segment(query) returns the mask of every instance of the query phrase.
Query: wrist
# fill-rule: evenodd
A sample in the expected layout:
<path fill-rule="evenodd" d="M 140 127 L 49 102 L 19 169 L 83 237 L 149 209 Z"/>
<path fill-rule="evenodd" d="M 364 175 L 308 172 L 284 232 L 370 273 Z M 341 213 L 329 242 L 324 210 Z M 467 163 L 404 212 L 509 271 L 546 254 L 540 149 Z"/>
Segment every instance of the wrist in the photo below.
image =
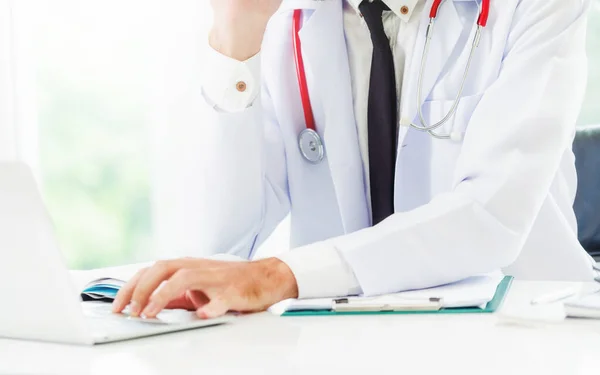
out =
<path fill-rule="evenodd" d="M 296 279 L 292 271 L 286 263 L 276 258 L 270 258 L 262 260 L 256 262 L 263 267 L 262 272 L 267 281 L 267 284 L 272 287 L 266 288 L 272 290 L 273 295 L 277 301 L 276 302 L 292 298 L 297 298 L 299 293 Z"/>
<path fill-rule="evenodd" d="M 209 36 L 209 45 L 218 52 L 224 55 L 239 61 L 245 61 L 256 55 L 260 50 L 266 26 L 266 24 L 251 25 L 244 27 L 237 25 L 228 27 L 226 23 L 221 22 L 215 24 L 210 31 Z"/>

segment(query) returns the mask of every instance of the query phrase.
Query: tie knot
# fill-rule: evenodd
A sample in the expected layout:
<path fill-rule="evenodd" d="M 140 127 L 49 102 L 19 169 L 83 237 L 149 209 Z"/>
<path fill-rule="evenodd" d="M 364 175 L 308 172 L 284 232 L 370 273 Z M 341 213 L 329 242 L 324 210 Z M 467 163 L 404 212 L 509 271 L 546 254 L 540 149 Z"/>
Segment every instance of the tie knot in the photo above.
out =
<path fill-rule="evenodd" d="M 363 0 L 359 6 L 359 10 L 365 17 L 365 13 L 382 16 L 383 11 L 388 11 L 391 9 L 381 0 L 372 0 L 374 1 L 367 0 Z"/>
<path fill-rule="evenodd" d="M 359 10 L 361 13 L 363 18 L 371 33 L 374 44 L 388 43 L 384 30 L 382 15 L 384 10 L 389 10 L 386 4 L 379 0 L 372 1 L 364 0 L 359 6 Z"/>

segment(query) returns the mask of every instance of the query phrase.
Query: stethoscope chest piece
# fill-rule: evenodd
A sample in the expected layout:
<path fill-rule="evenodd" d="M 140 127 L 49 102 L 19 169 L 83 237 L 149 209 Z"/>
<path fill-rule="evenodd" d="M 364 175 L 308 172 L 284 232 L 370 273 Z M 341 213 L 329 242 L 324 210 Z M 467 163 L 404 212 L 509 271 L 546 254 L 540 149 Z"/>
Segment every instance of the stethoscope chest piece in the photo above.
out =
<path fill-rule="evenodd" d="M 314 164 L 318 164 L 323 160 L 324 156 L 324 148 L 323 143 L 321 138 L 317 132 L 311 129 L 307 128 L 302 131 L 299 135 L 298 140 L 299 148 L 302 155 L 307 161 Z"/>

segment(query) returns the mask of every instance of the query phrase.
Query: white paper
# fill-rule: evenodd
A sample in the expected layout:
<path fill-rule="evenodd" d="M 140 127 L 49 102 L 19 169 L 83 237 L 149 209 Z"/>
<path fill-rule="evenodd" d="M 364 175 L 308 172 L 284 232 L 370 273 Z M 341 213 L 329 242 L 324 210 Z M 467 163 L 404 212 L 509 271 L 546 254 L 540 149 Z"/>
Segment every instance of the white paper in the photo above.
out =
<path fill-rule="evenodd" d="M 565 306 L 594 310 L 600 311 L 600 292 L 596 291 L 595 292 L 581 296 L 577 298 L 569 300 L 570 301 L 565 302 Z"/>
<path fill-rule="evenodd" d="M 484 305 L 491 301 L 494 297 L 498 286 L 505 276 L 501 272 L 480 276 L 476 276 L 454 283 L 438 287 L 423 290 L 411 291 L 396 294 L 395 296 L 415 298 L 429 298 L 433 297 L 442 298 L 444 308 L 469 307 L 474 307 Z"/>
<path fill-rule="evenodd" d="M 290 299 L 283 301 L 272 306 L 269 311 L 275 314 L 280 315 L 288 311 L 308 311 L 327 310 L 331 310 L 333 307 L 333 299 L 329 298 L 323 298 L 319 299 L 306 299 L 302 300 Z"/>
<path fill-rule="evenodd" d="M 443 308 L 474 307 L 484 308 L 494 297 L 498 286 L 505 276 L 500 272 L 496 272 L 491 274 L 471 277 L 455 283 L 445 285 L 427 289 L 403 292 L 375 297 L 349 297 L 349 302 L 368 299 L 372 303 L 379 303 L 383 305 L 400 301 L 409 303 L 414 300 L 415 304 L 434 298 L 441 298 Z M 280 314 L 290 311 L 331 310 L 334 298 L 321 298 L 319 299 L 287 300 L 279 303 L 271 307 L 270 311 L 276 314 Z"/>

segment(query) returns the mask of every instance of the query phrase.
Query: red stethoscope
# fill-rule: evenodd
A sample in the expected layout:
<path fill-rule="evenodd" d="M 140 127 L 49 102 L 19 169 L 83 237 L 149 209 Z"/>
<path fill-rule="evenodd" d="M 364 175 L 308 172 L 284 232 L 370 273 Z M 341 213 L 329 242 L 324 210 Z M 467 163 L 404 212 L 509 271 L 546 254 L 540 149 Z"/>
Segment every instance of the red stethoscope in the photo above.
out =
<path fill-rule="evenodd" d="M 298 136 L 298 142 L 300 151 L 305 160 L 314 164 L 320 163 L 324 157 L 324 145 L 322 139 L 316 130 L 314 115 L 312 109 L 301 48 L 300 33 L 302 18 L 302 9 L 297 9 L 293 11 L 292 31 L 295 63 L 306 127 Z M 428 132 L 432 137 L 440 139 L 449 139 L 457 141 L 462 140 L 462 134 L 452 132 L 448 134 L 438 134 L 435 130 L 449 121 L 455 114 L 459 104 L 470 69 L 474 53 L 479 44 L 482 29 L 486 27 L 489 16 L 490 0 L 481 0 L 479 15 L 477 21 L 477 28 L 473 40 L 471 50 L 459 91 L 452 107 L 443 119 L 434 124 L 427 124 L 422 111 L 422 104 L 418 106 L 418 112 L 421 124 L 400 124 L 410 126 L 420 131 Z M 430 12 L 430 21 L 427 28 L 425 45 L 423 51 L 419 75 L 417 94 L 418 103 L 424 103 L 422 96 L 423 80 L 435 23 L 440 7 L 445 0 L 434 0 Z"/>

